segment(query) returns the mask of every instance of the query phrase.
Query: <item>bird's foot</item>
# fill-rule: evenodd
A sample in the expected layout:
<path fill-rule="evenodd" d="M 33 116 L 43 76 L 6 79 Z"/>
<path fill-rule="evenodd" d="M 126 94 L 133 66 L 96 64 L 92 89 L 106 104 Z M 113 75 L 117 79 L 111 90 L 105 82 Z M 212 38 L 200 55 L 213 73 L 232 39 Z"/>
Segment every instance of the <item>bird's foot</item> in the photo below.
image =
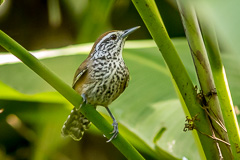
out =
<path fill-rule="evenodd" d="M 81 109 L 79 108 L 81 108 L 83 104 L 87 104 L 86 94 L 85 96 L 84 92 L 81 96 L 83 99 L 83 101 L 78 108 L 76 108 L 77 111 Z"/>
<path fill-rule="evenodd" d="M 107 141 L 106 140 L 107 143 L 111 142 L 114 138 L 116 138 L 119 132 L 118 129 L 118 125 L 117 121 L 114 121 L 112 125 L 113 127 L 113 131 L 109 133 L 112 134 L 113 134 L 111 138 Z"/>

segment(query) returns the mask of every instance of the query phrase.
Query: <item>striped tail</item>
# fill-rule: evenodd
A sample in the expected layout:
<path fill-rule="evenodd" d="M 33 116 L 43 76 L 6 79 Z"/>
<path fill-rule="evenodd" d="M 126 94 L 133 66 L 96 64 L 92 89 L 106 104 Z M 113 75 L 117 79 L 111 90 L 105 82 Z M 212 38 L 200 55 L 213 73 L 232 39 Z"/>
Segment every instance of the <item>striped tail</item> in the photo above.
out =
<path fill-rule="evenodd" d="M 83 137 L 84 131 L 88 129 L 90 126 L 90 121 L 79 111 L 74 108 L 71 112 L 64 124 L 62 128 L 62 135 L 64 136 L 68 136 L 68 135 L 74 139 L 75 141 L 79 141 Z"/>

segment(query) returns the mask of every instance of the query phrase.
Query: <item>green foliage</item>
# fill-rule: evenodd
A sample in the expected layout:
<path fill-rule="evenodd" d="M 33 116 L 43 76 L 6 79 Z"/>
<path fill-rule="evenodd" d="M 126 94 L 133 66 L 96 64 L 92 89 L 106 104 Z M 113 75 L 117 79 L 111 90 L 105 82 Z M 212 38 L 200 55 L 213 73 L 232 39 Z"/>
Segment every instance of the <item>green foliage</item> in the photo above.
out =
<path fill-rule="evenodd" d="M 213 73 L 212 69 L 214 66 L 211 67 L 208 59 L 209 51 L 208 55 L 203 40 L 197 16 L 196 12 L 193 5 L 187 0 L 185 1 L 177 1 L 178 6 L 181 16 L 183 25 L 185 29 L 185 33 L 189 44 L 189 48 L 191 49 L 191 53 L 198 77 L 200 88 L 202 95 L 206 102 L 201 104 L 203 107 L 207 106 L 208 108 L 205 113 L 205 115 L 210 115 L 205 117 L 210 123 L 204 124 L 210 127 L 210 131 L 211 132 L 204 130 L 205 134 L 215 136 L 215 135 L 230 144 L 231 145 L 220 145 L 218 142 L 209 140 L 206 144 L 202 143 L 203 148 L 207 159 L 221 159 L 220 157 L 224 158 L 231 157 L 233 154 L 236 159 L 238 157 L 236 152 L 235 145 L 240 143 L 239 139 L 237 138 L 233 141 L 229 141 L 229 137 L 233 137 L 229 131 L 235 132 L 235 136 L 239 134 L 235 131 L 239 130 L 236 126 L 234 131 L 234 128 L 228 128 L 228 125 L 233 126 L 225 121 L 226 124 L 222 126 L 219 125 L 219 122 L 224 124 L 224 121 L 219 100 L 219 97 L 228 92 L 223 90 L 221 91 L 224 93 L 218 92 L 212 96 L 206 96 L 212 91 L 217 90 L 226 83 L 223 78 L 221 85 L 216 87 L 214 82 Z M 221 108 L 229 108 L 226 110 L 232 110 L 234 109 L 233 105 L 225 105 Z M 222 65 L 221 58 L 215 58 L 214 57 L 214 61 Z M 229 112 L 227 116 L 224 117 L 227 119 L 234 119 L 235 115 L 230 116 Z M 203 130 L 197 126 L 196 126 L 197 130 Z M 216 120 L 209 121 L 210 117 Z M 225 98 L 231 100 L 231 97 L 227 97 Z M 212 46 L 210 47 L 218 49 L 217 47 Z M 236 123 L 234 120 L 230 122 Z M 220 57 L 220 53 L 218 52 L 219 57 Z"/>
<path fill-rule="evenodd" d="M 110 29 L 109 18 L 110 20 L 111 11 L 115 2 L 116 1 L 102 0 L 93 0 L 89 1 L 85 0 L 77 1 L 79 0 L 71 0 L 67 1 L 64 1 L 65 8 L 68 10 L 68 14 L 70 14 L 70 18 L 73 20 L 77 33 L 76 37 L 77 42 L 81 42 L 82 43 L 84 42 L 95 41 L 98 36 L 108 29 L 109 27 Z"/>
<path fill-rule="evenodd" d="M 158 7 L 149 5 L 152 1 L 145 4 L 141 1 L 135 0 L 136 4 L 140 2 L 144 8 L 141 16 L 148 21 L 147 27 L 158 45 L 159 50 L 152 41 L 137 41 L 127 42 L 124 52 L 124 57 L 131 73 L 131 80 L 126 92 L 110 106 L 120 125 L 120 134 L 142 151 L 147 159 L 193 159 L 202 159 L 204 155 L 198 142 L 194 141 L 195 134 L 183 131 L 185 120 L 186 106 L 181 96 L 179 100 L 175 92 L 176 84 L 172 85 L 172 77 L 186 83 L 187 76 L 181 77 L 183 70 L 177 67 L 179 74 L 170 74 L 164 60 L 159 53 L 160 49 L 168 65 L 174 66 L 178 60 L 177 54 L 179 55 L 194 85 L 198 84 L 197 79 L 187 43 L 185 39 L 174 39 L 172 45 L 158 12 Z M 60 129 L 73 106 L 67 101 L 47 83 L 23 64 L 18 62 L 11 62 L 12 58 L 6 58 L 6 55 L 0 55 L 0 124 L 1 128 L 0 139 L 0 160 L 9 158 L 5 150 L 8 146 L 16 143 L 21 139 L 26 140 L 31 146 L 30 151 L 23 147 L 19 149 L 18 154 L 22 156 L 24 155 L 33 159 L 58 159 L 65 157 L 72 159 L 86 159 L 84 151 L 76 144 L 83 144 L 84 139 L 79 143 L 73 143 L 71 139 L 60 137 Z M 238 53 L 239 47 L 239 23 L 234 15 L 239 15 L 239 1 L 235 0 L 230 3 L 222 1 L 206 1 L 195 2 L 198 15 L 202 17 L 201 21 L 208 23 L 209 19 L 217 29 L 217 34 L 223 54 L 218 59 L 222 58 L 236 111 L 239 115 L 238 107 L 240 103 L 239 82 L 240 78 L 239 71 L 239 62 L 240 58 Z M 72 20 L 75 26 L 76 40 L 80 42 L 94 41 L 98 35 L 110 27 L 110 14 L 114 5 L 114 1 L 90 1 L 84 0 L 80 1 L 72 0 L 67 1 L 49 0 L 48 4 L 49 24 L 54 27 L 60 27 L 62 19 L 62 7 L 68 11 L 68 18 Z M 91 44 L 83 44 L 56 49 L 37 51 L 32 52 L 48 67 L 69 85 L 71 85 L 74 72 L 78 66 L 86 57 L 91 48 Z M 103 108 L 99 106 L 98 110 L 111 124 L 111 120 Z M 102 133 L 97 132 L 96 128 L 92 127 L 88 133 L 102 137 Z M 147 14 L 152 6 L 156 14 Z M 209 142 L 210 138 L 200 134 Z M 121 2 L 121 4 L 129 5 L 129 2 Z M 213 57 L 211 65 L 217 61 Z M 178 53 L 171 57 L 172 52 Z M 96 154 L 100 158 L 101 152 Z M 179 95 L 181 90 L 176 89 Z M 115 156 L 107 159 L 116 159 Z M 227 133 L 231 135 L 232 129 Z M 236 116 L 240 121 L 240 115 Z M 94 148 L 90 152 L 94 154 Z M 227 112 L 223 114 L 228 116 Z M 235 146 L 237 150 L 239 146 Z"/>
<path fill-rule="evenodd" d="M 195 2 L 196 5 L 200 14 L 203 15 L 205 21 L 212 23 L 213 23 L 220 38 L 224 43 L 221 43 L 221 47 L 224 47 L 224 49 L 229 50 L 231 50 L 233 54 L 234 53 L 238 54 L 240 49 L 239 43 L 240 37 L 240 33 L 238 30 L 240 27 L 240 21 L 235 16 L 240 14 L 240 11 L 238 7 L 240 5 L 240 1 L 238 0 L 232 0 L 230 4 L 226 1 L 220 0 L 221 1 L 209 0 L 205 0 L 203 1 Z"/>
<path fill-rule="evenodd" d="M 127 42 L 123 54 L 131 74 L 131 78 L 129 86 L 124 94 L 111 105 L 111 110 L 118 120 L 120 124 L 120 133 L 142 151 L 147 153 L 153 157 L 160 157 L 166 159 L 180 158 L 185 157 L 189 159 L 197 159 L 198 151 L 191 132 L 183 132 L 185 117 L 178 99 L 175 93 L 168 70 L 153 41 L 134 41 Z M 51 87 L 34 73 L 21 63 L 17 62 L 6 64 L 1 63 L 0 70 L 1 90 L 0 95 L 1 103 L 4 107 L 4 111 L 1 115 L 2 119 L 11 113 L 17 115 L 23 122 L 35 126 L 33 130 L 37 136 L 44 136 L 43 138 L 34 141 L 38 147 L 34 149 L 35 156 L 40 156 L 47 157 L 54 153 L 59 152 L 59 147 L 66 145 L 66 139 L 59 138 L 61 126 L 69 113 L 71 108 L 70 104 L 57 93 L 52 91 Z M 53 50 L 49 50 L 33 52 L 33 54 L 39 55 L 43 54 L 52 56 L 41 58 L 41 61 L 63 79 L 66 83 L 71 84 L 71 78 L 75 69 L 79 64 L 87 55 L 87 50 L 90 50 L 90 44 L 79 45 Z M 238 94 L 239 87 L 238 82 L 240 78 L 239 74 L 235 74 L 238 67 L 240 67 L 237 59 L 233 55 L 229 56 L 223 55 L 223 61 L 225 65 L 235 105 L 240 103 Z M 181 57 L 192 80 L 196 83 L 196 78 L 187 43 L 185 39 L 174 39 L 174 44 Z M 56 136 L 45 136 L 41 134 L 50 132 L 49 126 L 57 126 L 53 130 Z M 49 152 L 41 152 L 42 154 L 38 155 L 41 150 L 41 145 L 46 145 L 51 148 Z M 104 109 L 99 106 L 99 110 L 106 118 L 108 116 Z M 11 100 L 19 101 L 18 105 L 11 105 Z M 37 102 L 39 105 L 22 105 L 22 103 L 33 104 Z M 22 94 L 15 90 L 19 90 L 26 94 Z M 157 133 L 162 132 L 160 136 Z M 33 95 L 25 95 L 30 93 Z M 7 87 L 10 86 L 15 89 Z M 110 118 L 107 119 L 111 122 Z M 157 139 L 154 137 L 159 136 Z"/>

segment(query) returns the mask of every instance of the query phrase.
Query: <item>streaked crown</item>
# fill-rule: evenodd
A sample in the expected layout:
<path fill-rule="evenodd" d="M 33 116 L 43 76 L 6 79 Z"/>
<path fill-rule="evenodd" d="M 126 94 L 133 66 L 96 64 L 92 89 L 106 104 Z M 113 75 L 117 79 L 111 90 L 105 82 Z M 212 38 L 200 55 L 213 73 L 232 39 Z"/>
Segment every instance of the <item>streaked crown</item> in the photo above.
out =
<path fill-rule="evenodd" d="M 101 35 L 98 39 L 93 46 L 91 53 L 91 59 L 117 59 L 122 58 L 122 52 L 124 45 L 125 41 L 129 34 L 130 34 L 139 28 L 141 27 L 139 26 L 132 28 L 123 31 L 121 30 L 115 30 L 107 32 Z"/>

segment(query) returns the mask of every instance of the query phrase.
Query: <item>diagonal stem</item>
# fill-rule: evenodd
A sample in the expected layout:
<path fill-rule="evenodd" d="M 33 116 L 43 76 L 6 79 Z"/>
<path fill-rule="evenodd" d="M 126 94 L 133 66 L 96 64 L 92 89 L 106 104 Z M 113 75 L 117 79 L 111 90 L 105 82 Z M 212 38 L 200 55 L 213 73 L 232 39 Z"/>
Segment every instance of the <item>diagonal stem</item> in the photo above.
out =
<path fill-rule="evenodd" d="M 196 121 L 195 120 L 194 124 L 199 130 L 203 131 L 210 136 L 211 132 L 208 122 L 204 114 L 205 114 L 200 105 L 197 99 L 197 94 L 194 88 L 194 86 L 180 58 L 167 32 L 160 15 L 154 0 L 132 0 L 135 6 L 147 27 L 150 33 L 158 47 L 170 71 L 176 85 L 178 89 L 177 89 L 180 93 L 180 99 L 183 99 L 186 105 L 187 109 L 185 108 L 183 109 L 190 113 L 191 117 L 198 115 L 200 122 Z M 202 146 L 199 146 L 199 148 L 203 147 L 206 158 L 216 160 L 218 153 L 217 147 L 214 145 L 215 141 L 200 133 L 197 133 Z"/>
<path fill-rule="evenodd" d="M 218 125 L 219 123 L 224 124 L 224 122 L 219 101 L 218 96 L 214 91 L 216 89 L 212 73 L 205 46 L 204 45 L 199 26 L 197 17 L 194 9 L 189 0 L 177 0 L 177 2 L 181 16 L 183 25 L 185 30 L 185 32 L 189 45 L 194 63 L 198 77 L 201 88 L 202 95 L 204 99 L 203 105 L 207 107 L 208 112 L 218 123 L 211 121 L 209 125 L 216 131 L 216 135 L 220 136 L 220 139 L 225 140 L 223 141 L 229 142 L 228 135 L 226 131 L 222 127 Z M 227 145 L 221 148 L 221 152 L 218 152 L 223 154 L 223 157 L 231 157 L 232 155 L 230 147 Z M 218 143 L 215 144 L 219 147 Z M 221 154 L 220 155 L 221 158 Z"/>
<path fill-rule="evenodd" d="M 80 106 L 82 102 L 82 97 L 78 94 L 69 86 L 60 79 L 44 65 L 24 48 L 19 44 L 7 35 L 2 31 L 0 29 L 0 45 L 17 57 L 26 65 L 42 78 L 54 88 L 61 94 L 71 103 L 76 107 Z M 104 135 L 108 138 L 112 137 L 111 136 L 110 132 L 112 128 L 112 126 L 97 112 L 93 106 L 89 105 L 83 105 L 80 110 Z M 128 142 L 119 134 L 117 138 L 115 138 L 112 142 L 115 146 L 126 158 L 131 159 L 144 159 L 140 153 Z"/>
<path fill-rule="evenodd" d="M 224 67 L 222 63 L 220 52 L 219 48 L 215 31 L 213 25 L 209 22 L 204 21 L 203 17 L 200 16 L 200 21 L 201 29 L 203 34 L 204 40 L 208 54 L 209 59 L 213 73 L 214 81 L 216 85 L 216 88 L 221 106 L 221 108 L 228 133 L 232 151 L 233 155 L 236 159 L 240 159 L 240 148 L 239 150 L 240 142 L 240 135 L 239 126 L 235 112 L 234 106 L 233 104 L 231 95 Z"/>

